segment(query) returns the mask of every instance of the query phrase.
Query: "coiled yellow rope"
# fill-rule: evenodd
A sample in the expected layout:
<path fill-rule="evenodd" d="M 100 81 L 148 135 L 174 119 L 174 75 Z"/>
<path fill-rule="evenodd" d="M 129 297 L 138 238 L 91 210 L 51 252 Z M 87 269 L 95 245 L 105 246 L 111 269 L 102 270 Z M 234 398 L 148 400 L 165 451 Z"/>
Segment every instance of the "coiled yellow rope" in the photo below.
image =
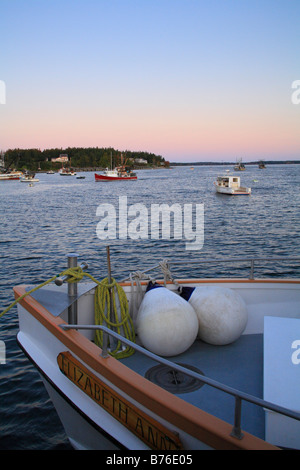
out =
<path fill-rule="evenodd" d="M 124 291 L 112 277 L 111 280 L 111 284 L 108 283 L 108 279 L 106 277 L 97 287 L 95 293 L 95 325 L 104 325 L 112 329 L 122 336 L 123 336 L 135 343 L 135 335 L 133 323 L 129 313 L 128 302 Z M 122 344 L 119 340 L 116 345 L 108 339 L 109 342 L 107 346 L 111 349 L 108 353 L 117 358 L 122 358 L 133 354 L 134 349 L 129 346 L 122 350 Z M 103 347 L 103 331 L 97 329 L 95 337 L 95 342 L 98 346 Z M 119 301 L 119 310 L 116 301 L 116 294 Z M 113 351 L 111 348 L 113 346 Z"/>
<path fill-rule="evenodd" d="M 107 279 L 99 281 L 89 274 L 85 272 L 79 267 L 73 268 L 69 268 L 58 275 L 56 275 L 39 285 L 28 291 L 18 298 L 0 314 L 0 318 L 25 297 L 30 294 L 52 282 L 58 277 L 65 276 L 69 276 L 66 282 L 77 282 L 83 279 L 84 276 L 88 277 L 97 284 L 95 291 L 95 325 L 104 325 L 115 330 L 115 331 L 135 343 L 135 334 L 132 320 L 129 314 L 128 302 L 124 291 L 120 285 L 112 278 L 112 282 L 109 284 Z M 122 358 L 131 355 L 135 350 L 129 346 L 122 350 L 122 345 L 119 340 L 114 350 L 108 352 L 113 356 L 117 358 Z M 103 331 L 96 330 L 95 343 L 102 348 L 103 342 Z M 120 308 L 119 313 L 117 307 L 115 293 L 118 296 Z M 111 305 L 111 297 L 112 299 L 112 308 Z"/>

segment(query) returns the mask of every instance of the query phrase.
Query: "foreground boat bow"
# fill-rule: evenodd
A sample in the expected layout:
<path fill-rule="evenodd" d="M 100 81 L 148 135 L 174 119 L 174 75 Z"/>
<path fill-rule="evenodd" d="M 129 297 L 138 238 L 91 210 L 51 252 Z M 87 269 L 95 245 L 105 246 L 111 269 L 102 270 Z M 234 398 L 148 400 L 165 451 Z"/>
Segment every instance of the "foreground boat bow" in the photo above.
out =
<path fill-rule="evenodd" d="M 105 335 L 119 339 L 118 333 L 110 330 L 104 325 L 95 325 L 94 306 L 95 287 L 93 283 L 80 283 L 76 299 L 69 297 L 66 284 L 60 287 L 51 284 L 24 298 L 18 305 L 20 328 L 18 335 L 18 343 L 38 369 L 73 446 L 78 449 L 180 450 L 185 449 L 275 449 L 281 444 L 265 437 L 265 413 L 263 407 L 270 407 L 276 416 L 285 411 L 288 419 L 299 424 L 299 410 L 286 410 L 279 404 L 270 403 L 252 392 L 263 387 L 262 365 L 263 348 L 264 314 L 270 312 L 276 317 L 287 316 L 300 323 L 299 301 L 300 297 L 299 280 L 272 281 L 268 280 L 198 280 L 178 281 L 181 286 L 200 287 L 216 285 L 229 287 L 243 297 L 248 309 L 248 323 L 242 336 L 232 344 L 224 346 L 211 346 L 198 339 L 189 349 L 176 357 L 164 358 L 123 337 L 124 344 L 129 344 L 136 350 L 133 355 L 119 359 L 111 356 L 105 345 L 101 348 L 94 343 L 94 331 L 101 328 Z M 186 382 L 188 376 L 197 382 L 196 388 L 172 392 L 168 390 L 168 384 L 161 384 L 152 378 L 153 370 L 158 364 L 182 382 Z M 129 305 L 133 302 L 131 282 L 122 282 L 121 286 L 127 296 Z M 79 320 L 74 325 L 67 316 L 75 300 Z M 170 281 L 166 284 L 162 281 L 158 283 L 175 293 L 177 287 Z M 26 292 L 26 286 L 19 286 L 14 288 L 16 298 Z M 148 283 L 142 281 L 141 286 L 144 291 Z M 241 384 L 242 392 L 235 387 Z M 240 406 L 243 401 L 242 413 Z"/>

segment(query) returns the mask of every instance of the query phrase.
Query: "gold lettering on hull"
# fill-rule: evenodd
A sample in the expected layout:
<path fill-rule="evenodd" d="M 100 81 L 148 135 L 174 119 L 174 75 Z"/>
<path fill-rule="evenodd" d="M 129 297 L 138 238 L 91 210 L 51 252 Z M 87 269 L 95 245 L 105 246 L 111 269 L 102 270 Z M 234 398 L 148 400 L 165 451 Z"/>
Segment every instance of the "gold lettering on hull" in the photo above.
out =
<path fill-rule="evenodd" d="M 57 360 L 61 372 L 79 388 L 98 404 L 106 411 L 151 448 L 155 450 L 179 450 L 183 448 L 180 440 L 176 434 L 171 432 L 163 425 L 126 400 L 103 382 L 68 352 L 63 352 L 58 355 Z"/>

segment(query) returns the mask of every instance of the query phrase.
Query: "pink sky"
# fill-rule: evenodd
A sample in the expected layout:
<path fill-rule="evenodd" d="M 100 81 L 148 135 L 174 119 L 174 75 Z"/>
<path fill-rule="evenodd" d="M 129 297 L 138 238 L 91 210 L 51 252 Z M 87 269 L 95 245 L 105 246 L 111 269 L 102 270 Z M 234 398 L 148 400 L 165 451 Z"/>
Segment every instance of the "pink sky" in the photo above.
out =
<path fill-rule="evenodd" d="M 75 8 L 69 9 L 69 0 L 36 3 L 32 0 L 11 2 L 2 0 L 4 26 L 1 32 L 5 46 L 1 53 L 1 80 L 6 86 L 6 104 L 0 104 L 0 150 L 19 148 L 111 147 L 121 150 L 142 150 L 158 154 L 170 161 L 231 161 L 241 157 L 246 161 L 259 159 L 300 159 L 300 104 L 292 104 L 292 82 L 300 78 L 300 66 L 298 58 L 300 2 L 292 0 L 288 3 L 282 0 L 272 3 L 245 0 L 242 5 L 232 0 L 228 2 L 186 2 L 175 0 L 159 3 L 128 1 L 125 6 L 120 0 L 112 3 L 77 0 Z M 78 27 L 85 31 L 85 35 L 78 35 Z"/>

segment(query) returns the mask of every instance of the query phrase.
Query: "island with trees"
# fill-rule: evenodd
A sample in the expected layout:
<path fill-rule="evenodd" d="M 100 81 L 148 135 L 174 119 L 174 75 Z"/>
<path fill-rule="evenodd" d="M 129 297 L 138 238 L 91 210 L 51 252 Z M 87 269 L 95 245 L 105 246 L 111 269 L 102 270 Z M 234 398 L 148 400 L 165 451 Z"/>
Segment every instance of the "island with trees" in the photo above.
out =
<path fill-rule="evenodd" d="M 78 170 L 93 171 L 110 167 L 112 162 L 115 167 L 122 163 L 133 169 L 143 168 L 164 167 L 168 167 L 169 163 L 160 155 L 143 151 L 134 151 L 128 150 L 122 151 L 111 148 L 106 148 L 92 147 L 88 148 L 74 147 L 70 147 L 65 149 L 59 148 L 55 148 L 42 150 L 38 149 L 10 149 L 1 155 L 5 168 L 11 167 L 19 170 L 40 171 L 59 170 L 62 166 L 69 166 Z"/>

